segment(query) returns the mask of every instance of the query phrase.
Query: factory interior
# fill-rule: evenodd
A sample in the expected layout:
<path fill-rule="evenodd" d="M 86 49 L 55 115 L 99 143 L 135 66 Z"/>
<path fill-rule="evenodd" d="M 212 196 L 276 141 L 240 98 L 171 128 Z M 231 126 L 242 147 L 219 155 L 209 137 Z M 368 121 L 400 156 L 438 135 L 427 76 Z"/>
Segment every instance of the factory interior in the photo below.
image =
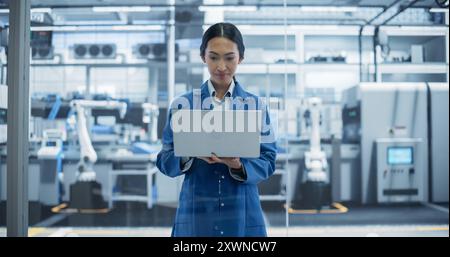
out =
<path fill-rule="evenodd" d="M 247 91 L 266 100 L 272 125 L 276 133 L 277 150 L 274 174 L 257 185 L 268 237 L 449 237 L 449 1 L 434 0 L 78 0 L 0 0 L 0 237 L 17 236 L 40 237 L 170 237 L 180 199 L 184 176 L 168 177 L 156 167 L 157 154 L 162 150 L 162 137 L 171 101 L 178 96 L 198 88 L 211 77 L 199 51 L 203 33 L 208 27 L 219 22 L 233 23 L 241 31 L 245 46 L 245 58 L 237 67 L 236 78 Z M 320 187 L 311 178 L 311 165 L 308 157 L 314 144 L 322 155 Z M 95 190 L 82 188 L 82 169 L 93 169 Z M 85 152 L 91 153 L 95 158 L 86 158 Z"/>

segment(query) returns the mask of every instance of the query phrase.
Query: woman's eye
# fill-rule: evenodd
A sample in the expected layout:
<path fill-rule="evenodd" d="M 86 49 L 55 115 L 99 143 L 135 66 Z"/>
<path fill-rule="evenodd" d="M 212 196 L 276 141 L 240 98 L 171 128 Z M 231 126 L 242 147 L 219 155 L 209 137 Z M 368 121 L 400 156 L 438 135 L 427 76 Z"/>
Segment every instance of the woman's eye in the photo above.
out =
<path fill-rule="evenodd" d="M 234 57 L 231 57 L 227 58 L 227 61 L 233 61 L 234 59 Z"/>
<path fill-rule="evenodd" d="M 217 57 L 210 57 L 210 59 L 214 61 L 218 59 Z"/>

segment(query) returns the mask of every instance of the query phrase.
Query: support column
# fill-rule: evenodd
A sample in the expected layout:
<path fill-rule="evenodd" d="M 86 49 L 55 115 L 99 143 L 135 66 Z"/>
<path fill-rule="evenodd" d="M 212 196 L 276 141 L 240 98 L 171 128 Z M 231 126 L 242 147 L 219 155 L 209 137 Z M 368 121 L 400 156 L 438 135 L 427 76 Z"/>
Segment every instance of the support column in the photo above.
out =
<path fill-rule="evenodd" d="M 8 96 L 7 139 L 7 236 L 16 237 L 26 237 L 28 234 L 28 150 L 29 144 L 28 140 L 29 136 L 29 73 L 30 51 L 30 4 L 31 0 L 18 0 L 9 2 L 10 11 L 9 16 L 9 37 L 7 73 Z"/>

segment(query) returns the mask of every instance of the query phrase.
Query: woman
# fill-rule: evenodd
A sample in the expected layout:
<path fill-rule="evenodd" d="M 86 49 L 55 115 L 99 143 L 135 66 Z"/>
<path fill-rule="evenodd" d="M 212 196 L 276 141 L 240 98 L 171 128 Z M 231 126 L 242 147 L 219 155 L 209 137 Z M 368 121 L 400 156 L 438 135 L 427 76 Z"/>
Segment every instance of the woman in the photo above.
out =
<path fill-rule="evenodd" d="M 272 175 L 275 169 L 276 147 L 274 140 L 266 140 L 270 138 L 274 138 L 267 112 L 256 96 L 245 91 L 234 77 L 238 65 L 243 60 L 245 49 L 241 33 L 232 23 L 219 23 L 210 27 L 203 35 L 200 53 L 203 62 L 207 64 L 210 75 L 210 79 L 201 86 L 201 92 L 191 92 L 182 96 L 189 104 L 189 108 L 200 109 L 237 109 L 234 99 L 241 99 L 244 103 L 248 100 L 254 100 L 258 104 L 253 107 L 263 111 L 263 117 L 267 120 L 263 124 L 262 140 L 259 158 L 220 158 L 214 155 L 207 157 L 182 158 L 174 156 L 173 143 L 173 133 L 170 123 L 171 111 L 163 132 L 163 148 L 157 158 L 157 166 L 161 172 L 171 177 L 185 174 L 175 221 L 172 232 L 172 236 L 266 236 L 266 230 L 259 198 L 257 184 Z M 195 105 L 196 94 L 201 96 L 202 106 Z M 172 109 L 180 105 L 172 104 Z M 174 103 L 184 102 L 175 100 Z"/>

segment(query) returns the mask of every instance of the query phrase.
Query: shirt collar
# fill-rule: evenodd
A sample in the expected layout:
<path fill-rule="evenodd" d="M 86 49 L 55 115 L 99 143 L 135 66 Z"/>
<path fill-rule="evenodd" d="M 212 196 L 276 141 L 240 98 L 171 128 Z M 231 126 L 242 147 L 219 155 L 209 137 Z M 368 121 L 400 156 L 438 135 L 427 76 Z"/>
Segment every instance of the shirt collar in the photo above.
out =
<path fill-rule="evenodd" d="M 235 83 L 233 78 L 231 82 L 231 83 L 226 93 L 225 92 L 225 97 L 231 97 L 234 89 L 235 87 Z M 211 81 L 212 80 L 208 80 L 208 88 L 210 96 L 214 96 L 213 97 L 216 95 L 216 91 Z"/>

